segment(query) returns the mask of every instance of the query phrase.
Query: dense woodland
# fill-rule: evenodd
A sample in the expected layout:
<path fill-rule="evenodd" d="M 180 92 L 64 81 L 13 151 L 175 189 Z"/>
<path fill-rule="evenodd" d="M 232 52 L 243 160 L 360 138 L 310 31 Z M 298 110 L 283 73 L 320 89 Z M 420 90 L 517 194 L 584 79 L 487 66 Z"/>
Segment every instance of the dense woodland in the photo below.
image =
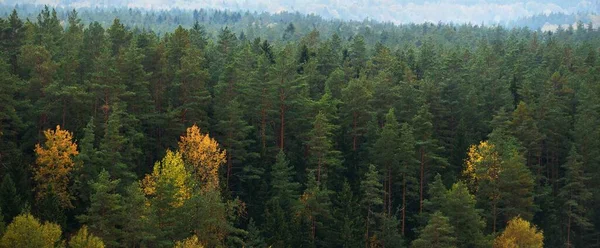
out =
<path fill-rule="evenodd" d="M 162 33 L 151 28 L 125 25 L 117 18 L 109 26 L 94 22 L 92 11 L 83 16 L 73 10 L 61 19 L 55 10 L 46 7 L 34 18 L 20 18 L 17 10 L 0 21 L 0 247 L 421 247 L 600 247 L 600 180 L 600 138 L 600 31 L 582 22 L 575 28 L 544 33 L 524 28 L 507 29 L 500 26 L 436 24 L 413 24 L 407 25 L 348 23 L 297 16 L 294 21 L 232 30 L 226 23 L 216 24 L 192 15 L 196 24 Z"/>

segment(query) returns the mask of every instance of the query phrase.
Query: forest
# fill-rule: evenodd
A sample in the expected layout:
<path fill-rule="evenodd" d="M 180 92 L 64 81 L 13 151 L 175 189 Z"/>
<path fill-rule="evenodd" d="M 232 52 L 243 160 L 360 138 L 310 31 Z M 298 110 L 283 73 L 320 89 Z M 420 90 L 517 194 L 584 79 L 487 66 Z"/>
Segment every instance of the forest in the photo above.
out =
<path fill-rule="evenodd" d="M 83 12 L 30 7 L 21 17 L 19 5 L 0 20 L 0 247 L 342 247 L 600 247 L 600 180 L 600 136 L 600 31 L 589 22 L 545 32 L 528 28 L 444 23 L 402 24 L 330 20 L 296 13 L 266 14 L 211 11 L 170 11 L 141 13 L 131 9 L 89 9 Z M 173 16 L 189 22 L 177 24 L 160 23 Z M 136 15 L 149 17 L 144 23 L 134 21 Z"/>

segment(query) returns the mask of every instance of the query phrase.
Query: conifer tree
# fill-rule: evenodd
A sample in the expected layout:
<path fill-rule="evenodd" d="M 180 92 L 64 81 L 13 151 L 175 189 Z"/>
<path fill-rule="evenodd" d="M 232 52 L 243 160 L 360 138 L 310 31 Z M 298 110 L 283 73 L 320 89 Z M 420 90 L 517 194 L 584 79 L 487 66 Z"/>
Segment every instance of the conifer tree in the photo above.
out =
<path fill-rule="evenodd" d="M 22 205 L 23 207 L 21 197 L 18 193 L 13 180 L 10 174 L 6 174 L 2 177 L 2 181 L 0 183 L 0 209 L 2 210 L 3 220 L 10 223 L 14 217 L 21 213 Z"/>
<path fill-rule="evenodd" d="M 309 242 L 314 245 L 320 245 L 323 241 L 319 238 L 322 233 L 326 233 L 328 231 L 322 229 L 326 226 L 324 224 L 330 217 L 330 204 L 331 204 L 329 196 L 331 193 L 324 185 L 317 181 L 315 174 L 311 173 L 308 173 L 308 178 L 307 187 L 300 199 L 299 215 L 305 219 L 309 232 Z"/>
<path fill-rule="evenodd" d="M 429 110 L 429 105 L 425 104 L 419 108 L 417 113 L 412 120 L 412 125 L 414 128 L 414 135 L 416 142 L 420 164 L 419 187 L 420 185 L 420 203 L 419 212 L 423 212 L 423 204 L 426 180 L 429 174 L 429 171 L 435 171 L 441 167 L 445 166 L 447 162 L 444 158 L 440 157 L 439 153 L 442 148 L 438 146 L 437 141 L 433 136 L 433 122 L 432 115 Z"/>
<path fill-rule="evenodd" d="M 366 173 L 365 178 L 361 183 L 361 189 L 362 195 L 361 204 L 364 209 L 366 213 L 365 228 L 365 240 L 368 242 L 371 238 L 371 233 L 374 232 L 374 226 L 379 216 L 387 214 L 384 212 L 382 213 L 379 211 L 384 202 L 381 197 L 383 194 L 382 183 L 381 185 L 379 173 L 374 165 L 370 165 L 367 174 Z"/>
<path fill-rule="evenodd" d="M 116 191 L 120 180 L 111 180 L 109 174 L 106 170 L 102 170 L 95 181 L 92 184 L 93 193 L 90 198 L 91 203 L 86 213 L 77 217 L 81 222 L 88 225 L 90 232 L 102 239 L 108 246 L 117 246 L 122 238 L 122 231 L 120 227 L 127 223 L 123 223 L 123 219 L 124 215 L 122 203 L 122 196 Z"/>
<path fill-rule="evenodd" d="M 399 133 L 399 126 L 393 109 L 389 109 L 389 110 L 385 117 L 386 121 L 384 126 L 377 141 L 375 142 L 372 153 L 373 160 L 380 166 L 383 176 L 385 196 L 384 201 L 384 212 L 391 216 L 393 205 L 392 201 L 393 197 L 393 192 L 395 177 L 398 170 L 400 160 L 399 155 L 399 146 L 401 143 Z"/>
<path fill-rule="evenodd" d="M 444 216 L 441 212 L 437 211 L 431 217 L 427 225 L 420 232 L 419 238 L 413 241 L 411 247 L 418 248 L 447 248 L 456 247 L 456 238 L 454 238 L 454 228 L 450 224 L 448 218 Z"/>
<path fill-rule="evenodd" d="M 409 199 L 414 195 L 416 191 L 414 186 L 417 182 L 416 173 L 419 162 L 415 156 L 415 145 L 416 143 L 413 134 L 413 128 L 407 123 L 403 123 L 400 128 L 400 140 L 398 153 L 400 165 L 399 172 L 402 177 L 402 194 L 401 217 L 402 224 L 401 225 L 401 234 L 404 235 L 407 227 L 406 223 L 407 221 L 406 213 L 407 213 Z"/>
<path fill-rule="evenodd" d="M 588 218 L 589 211 L 588 206 L 592 196 L 592 193 L 587 186 L 589 179 L 586 175 L 581 158 L 574 147 L 572 147 L 566 164 L 562 166 L 566 170 L 565 177 L 561 180 L 564 184 L 560 190 L 558 195 L 564 203 L 563 207 L 561 208 L 566 220 L 566 246 L 569 247 L 575 246 L 583 240 L 583 233 L 592 226 Z"/>
<path fill-rule="evenodd" d="M 362 225 L 363 221 L 362 219 L 359 198 L 358 196 L 354 194 L 348 181 L 346 180 L 342 186 L 342 190 L 336 196 L 333 200 L 332 205 L 333 206 L 332 215 L 334 219 L 331 224 L 331 240 L 330 244 L 334 244 L 341 247 L 358 247 L 364 241 L 362 238 Z"/>
<path fill-rule="evenodd" d="M 125 214 L 123 217 L 123 223 L 125 223 L 122 228 L 123 234 L 123 239 L 122 243 L 132 247 L 148 245 L 152 243 L 156 237 L 154 236 L 156 226 L 154 222 L 156 219 L 152 211 L 152 207 L 147 204 L 148 200 L 145 196 L 143 189 L 139 182 L 134 182 L 125 189 L 125 194 L 123 198 L 123 210 Z"/>
<path fill-rule="evenodd" d="M 362 78 L 360 79 L 352 79 L 344 89 L 342 89 L 342 100 L 343 104 L 341 107 L 341 112 L 344 117 L 344 122 L 349 131 L 348 132 L 351 137 L 352 151 L 356 151 L 362 142 L 361 138 L 366 132 L 366 124 L 370 118 L 369 110 L 370 111 L 368 103 L 372 95 L 366 86 L 366 81 Z"/>
<path fill-rule="evenodd" d="M 322 183 L 327 176 L 327 172 L 336 170 L 341 164 L 339 157 L 340 152 L 335 150 L 332 143 L 332 126 L 323 111 L 318 113 L 313 123 L 313 129 L 310 131 L 308 144 L 310 156 L 309 158 L 310 170 L 315 172 L 317 182 Z"/>

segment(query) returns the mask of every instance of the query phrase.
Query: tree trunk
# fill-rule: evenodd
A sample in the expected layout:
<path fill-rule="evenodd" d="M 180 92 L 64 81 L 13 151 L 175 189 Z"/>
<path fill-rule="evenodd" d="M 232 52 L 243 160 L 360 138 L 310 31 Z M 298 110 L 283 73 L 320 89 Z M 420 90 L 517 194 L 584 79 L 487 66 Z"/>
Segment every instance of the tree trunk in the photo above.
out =
<path fill-rule="evenodd" d="M 401 231 L 403 237 L 405 235 L 405 231 L 406 213 L 406 173 L 404 173 L 403 176 L 403 184 L 402 203 L 402 224 Z"/>
<path fill-rule="evenodd" d="M 367 248 L 369 247 L 369 234 L 370 218 L 370 214 L 371 212 L 370 205 L 367 210 L 368 211 L 367 216 L 366 227 L 365 240 L 365 244 Z"/>
<path fill-rule="evenodd" d="M 357 124 L 357 113 L 355 112 L 353 112 L 353 151 L 356 151 L 357 147 L 357 136 L 356 132 Z"/>
<path fill-rule="evenodd" d="M 392 203 L 392 180 L 391 171 L 391 167 L 392 166 L 388 167 L 388 215 L 392 216 L 391 215 Z"/>
<path fill-rule="evenodd" d="M 496 234 L 496 230 L 497 214 L 497 201 L 498 200 L 494 199 L 492 204 L 493 204 L 492 208 L 493 220 L 493 231 L 492 233 Z"/>
<path fill-rule="evenodd" d="M 571 215 L 569 215 L 567 227 L 567 248 L 570 248 L 571 246 L 570 240 L 571 224 Z"/>
<path fill-rule="evenodd" d="M 420 164 L 420 202 L 419 213 L 422 213 L 423 209 L 423 199 L 424 181 L 424 165 L 425 167 L 424 160 L 424 150 L 422 147 L 420 150 L 421 163 Z"/>

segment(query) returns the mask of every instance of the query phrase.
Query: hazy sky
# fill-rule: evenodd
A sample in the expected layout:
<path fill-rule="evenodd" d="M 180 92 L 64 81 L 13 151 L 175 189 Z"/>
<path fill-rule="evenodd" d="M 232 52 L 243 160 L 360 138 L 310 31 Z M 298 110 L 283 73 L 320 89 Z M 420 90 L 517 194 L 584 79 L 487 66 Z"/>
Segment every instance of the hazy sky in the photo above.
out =
<path fill-rule="evenodd" d="M 198 8 L 208 8 L 275 12 L 288 11 L 298 11 L 302 13 L 314 13 L 327 18 L 338 18 L 348 20 L 362 20 L 366 18 L 397 23 L 415 22 L 419 23 L 427 21 L 432 22 L 466 22 L 479 23 L 501 22 L 540 13 L 563 12 L 569 13 L 585 11 L 598 11 L 598 0 L 533 0 L 529 1 L 507 0 L 284 0 L 280 1 L 268 0 L 129 0 L 0 0 L 6 3 L 17 2 L 25 2 L 56 5 L 67 5 L 71 7 L 100 5 L 109 6 L 124 6 L 160 9 L 176 7 L 189 9 Z"/>

